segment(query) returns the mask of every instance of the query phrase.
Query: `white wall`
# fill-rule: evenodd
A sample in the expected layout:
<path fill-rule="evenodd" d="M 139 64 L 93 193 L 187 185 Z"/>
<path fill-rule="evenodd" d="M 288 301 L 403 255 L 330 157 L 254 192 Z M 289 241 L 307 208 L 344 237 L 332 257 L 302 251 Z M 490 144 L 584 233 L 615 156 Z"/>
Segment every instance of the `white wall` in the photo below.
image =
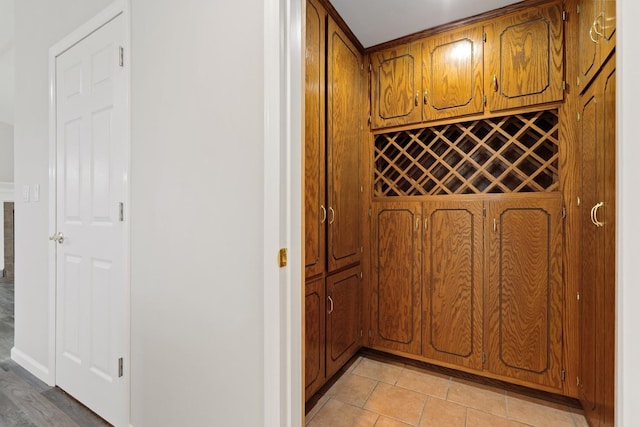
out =
<path fill-rule="evenodd" d="M 637 42 L 640 38 L 640 27 L 638 23 L 640 16 L 640 3 L 632 1 L 619 1 L 618 6 L 617 54 L 618 68 L 618 118 L 619 122 L 618 183 L 618 283 L 617 384 L 617 426 L 634 426 L 638 424 L 637 407 L 640 394 L 640 335 L 637 330 L 640 323 L 640 311 L 637 306 L 640 301 L 640 288 L 638 284 L 638 261 L 640 257 L 640 225 L 637 220 L 640 207 L 638 187 L 640 180 L 640 170 L 637 165 L 640 158 L 640 142 L 638 138 L 638 119 L 640 112 L 638 101 L 640 97 L 640 83 L 637 78 L 637 71 L 640 67 L 640 48 Z"/>
<path fill-rule="evenodd" d="M 264 124 L 263 45 L 263 0 L 226 1 L 192 0 L 137 0 L 133 2 L 132 157 L 132 423 L 136 426 L 261 426 L 263 413 L 263 171 Z"/>

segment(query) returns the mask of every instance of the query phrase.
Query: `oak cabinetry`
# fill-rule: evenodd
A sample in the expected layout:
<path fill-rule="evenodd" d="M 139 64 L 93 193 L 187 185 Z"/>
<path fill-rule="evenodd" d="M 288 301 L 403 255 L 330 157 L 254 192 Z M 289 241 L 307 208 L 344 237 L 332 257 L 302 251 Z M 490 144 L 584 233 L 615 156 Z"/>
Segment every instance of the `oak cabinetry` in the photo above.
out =
<path fill-rule="evenodd" d="M 562 314 L 563 298 L 562 275 L 562 198 L 558 192 L 496 199 L 464 198 L 452 196 L 434 197 L 424 202 L 401 202 L 383 201 L 374 203 L 373 240 L 373 289 L 371 305 L 372 321 L 371 346 L 411 356 L 420 356 L 431 362 L 460 367 L 476 372 L 485 372 L 525 384 L 557 390 L 562 389 Z"/>
<path fill-rule="evenodd" d="M 559 193 L 544 195 L 536 195 L 535 199 L 508 199 L 486 202 L 488 225 L 485 229 L 486 319 L 486 336 L 487 370 L 503 376 L 558 389 L 562 389 L 562 315 L 563 297 L 562 274 L 562 199 Z"/>
<path fill-rule="evenodd" d="M 497 111 L 563 100 L 563 23 L 561 2 L 555 2 L 549 5 L 527 9 L 495 20 L 485 26 L 486 39 L 485 50 L 485 93 L 487 97 L 487 107 L 489 111 Z"/>
<path fill-rule="evenodd" d="M 372 246 L 373 254 L 373 285 L 371 306 L 372 322 L 372 334 L 370 341 L 373 346 L 419 355 L 421 350 L 421 300 L 421 240 L 420 236 L 421 222 L 421 202 L 406 203 L 392 202 L 385 202 L 374 205 Z"/>
<path fill-rule="evenodd" d="M 361 315 L 360 311 L 361 303 L 361 268 L 358 266 L 329 276 L 326 280 L 327 301 L 329 305 L 327 309 L 326 338 L 326 377 L 330 377 L 356 353 L 360 346 Z"/>
<path fill-rule="evenodd" d="M 594 77 L 615 48 L 616 40 L 616 2 L 612 0 L 579 0 L 577 8 L 578 18 L 578 39 L 580 48 L 578 52 L 578 59 L 579 73 L 577 82 L 581 92 L 585 90 L 589 83 Z"/>
<path fill-rule="evenodd" d="M 607 62 L 600 73 L 579 99 L 581 106 L 579 128 L 582 161 L 581 204 L 581 248 L 582 252 L 580 298 L 580 365 L 578 382 L 581 400 L 587 417 L 593 427 L 614 425 L 615 353 L 615 321 L 616 303 L 615 288 L 616 180 L 615 176 L 616 160 L 616 114 L 615 105 L 616 81 L 615 54 Z"/>
<path fill-rule="evenodd" d="M 326 314 L 325 303 L 325 287 L 324 278 L 319 278 L 307 281 L 305 288 L 305 390 L 306 396 L 312 396 L 320 387 L 324 383 L 325 375 L 325 318 Z"/>
<path fill-rule="evenodd" d="M 362 56 L 330 17 L 321 3 L 316 0 L 307 0 L 305 44 L 305 227 L 305 393 L 308 400 L 360 347 L 361 311 L 360 260 L 361 256 L 360 229 L 360 174 L 361 102 Z"/>
<path fill-rule="evenodd" d="M 425 39 L 420 43 L 422 48 L 422 88 L 423 120 L 427 121 L 457 116 L 482 113 L 483 107 L 482 73 L 483 69 L 483 33 L 481 25 L 463 27 L 463 29 L 445 32 Z"/>
<path fill-rule="evenodd" d="M 322 273 L 325 268 L 325 257 L 326 251 L 325 236 L 326 212 L 325 197 L 325 63 L 326 58 L 325 49 L 325 30 L 327 13 L 321 6 L 314 1 L 307 1 L 306 14 L 305 69 L 305 203 L 305 277 L 312 277 Z"/>
<path fill-rule="evenodd" d="M 424 228 L 422 248 L 424 248 L 423 277 L 424 288 L 423 293 L 422 310 L 424 318 L 422 354 L 426 357 L 459 366 L 481 370 L 482 366 L 483 330 L 483 275 L 483 201 L 449 200 L 445 197 L 436 201 L 424 203 Z"/>

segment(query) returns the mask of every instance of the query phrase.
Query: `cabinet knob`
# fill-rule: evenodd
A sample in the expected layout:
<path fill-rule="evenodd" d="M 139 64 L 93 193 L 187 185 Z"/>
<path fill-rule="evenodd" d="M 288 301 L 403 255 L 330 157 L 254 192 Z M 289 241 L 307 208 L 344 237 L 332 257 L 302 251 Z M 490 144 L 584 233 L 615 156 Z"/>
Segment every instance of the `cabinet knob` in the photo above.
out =
<path fill-rule="evenodd" d="M 415 106 L 418 106 L 419 104 L 419 98 L 420 94 L 419 91 L 417 91 L 415 97 Z"/>
<path fill-rule="evenodd" d="M 425 90 L 423 96 L 423 101 L 424 105 L 427 105 L 428 103 L 427 90 Z"/>
<path fill-rule="evenodd" d="M 497 92 L 498 90 L 498 84 L 497 77 L 494 73 L 492 80 L 492 88 L 494 92 Z"/>

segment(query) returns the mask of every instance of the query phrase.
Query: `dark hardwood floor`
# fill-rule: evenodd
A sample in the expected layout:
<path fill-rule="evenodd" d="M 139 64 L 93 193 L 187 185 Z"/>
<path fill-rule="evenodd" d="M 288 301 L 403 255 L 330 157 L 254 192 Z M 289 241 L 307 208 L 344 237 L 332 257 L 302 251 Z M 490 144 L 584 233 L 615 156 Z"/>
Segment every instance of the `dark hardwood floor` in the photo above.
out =
<path fill-rule="evenodd" d="M 93 427 L 110 425 L 96 415 L 60 389 L 56 387 L 50 387 L 33 376 L 10 359 L 10 351 L 13 346 L 14 338 L 14 283 L 0 280 L 0 427 Z"/>

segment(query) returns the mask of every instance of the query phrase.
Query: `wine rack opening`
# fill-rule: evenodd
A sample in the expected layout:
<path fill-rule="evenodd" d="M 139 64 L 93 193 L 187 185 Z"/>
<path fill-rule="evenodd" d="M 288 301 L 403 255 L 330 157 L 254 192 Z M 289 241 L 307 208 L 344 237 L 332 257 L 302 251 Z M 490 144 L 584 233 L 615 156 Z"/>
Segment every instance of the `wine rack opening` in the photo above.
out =
<path fill-rule="evenodd" d="M 513 115 L 379 134 L 374 137 L 374 197 L 463 194 L 537 192 L 558 191 L 558 109 Z"/>

